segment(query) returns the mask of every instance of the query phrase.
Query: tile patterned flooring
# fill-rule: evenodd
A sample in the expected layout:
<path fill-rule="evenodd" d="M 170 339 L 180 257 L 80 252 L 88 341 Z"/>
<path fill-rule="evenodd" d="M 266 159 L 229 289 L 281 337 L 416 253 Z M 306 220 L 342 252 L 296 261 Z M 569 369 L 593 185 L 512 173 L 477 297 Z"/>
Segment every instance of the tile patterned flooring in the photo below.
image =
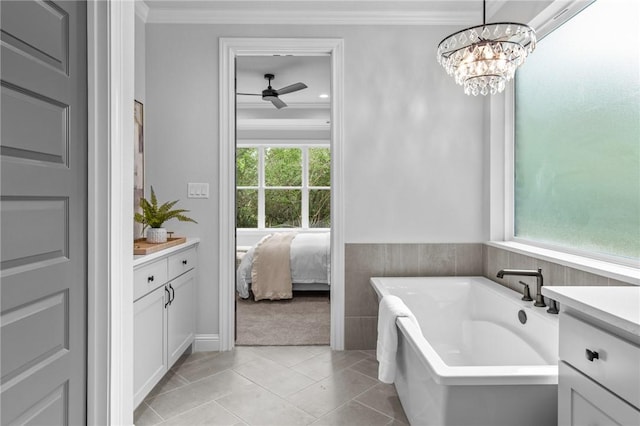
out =
<path fill-rule="evenodd" d="M 135 425 L 259 425 L 263 426 L 306 425 L 385 425 L 402 426 L 408 423 L 393 385 L 383 384 L 377 380 L 377 364 L 374 351 L 333 351 L 327 346 L 258 346 L 252 347 L 237 347 L 231 352 L 200 352 L 182 356 L 134 413 Z"/>

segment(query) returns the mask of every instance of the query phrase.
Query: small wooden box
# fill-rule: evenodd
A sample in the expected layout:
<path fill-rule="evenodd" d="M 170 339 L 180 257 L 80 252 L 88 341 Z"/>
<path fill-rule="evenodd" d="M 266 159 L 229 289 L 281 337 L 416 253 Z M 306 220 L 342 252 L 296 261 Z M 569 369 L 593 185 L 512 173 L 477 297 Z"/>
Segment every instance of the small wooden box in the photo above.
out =
<path fill-rule="evenodd" d="M 134 255 L 144 255 L 153 253 L 173 246 L 181 244 L 186 242 L 186 237 L 174 237 L 166 239 L 168 240 L 164 243 L 150 243 L 146 241 L 146 238 L 142 238 L 134 240 Z"/>

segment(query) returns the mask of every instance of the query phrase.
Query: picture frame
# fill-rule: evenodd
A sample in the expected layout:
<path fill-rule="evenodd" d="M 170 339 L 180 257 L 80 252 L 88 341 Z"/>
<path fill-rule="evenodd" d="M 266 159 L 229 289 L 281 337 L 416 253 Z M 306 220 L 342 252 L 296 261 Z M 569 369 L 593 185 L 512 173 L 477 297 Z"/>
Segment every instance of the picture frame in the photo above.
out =
<path fill-rule="evenodd" d="M 134 137 L 133 141 L 134 157 L 134 212 L 142 213 L 140 206 L 140 201 L 144 196 L 144 108 L 143 103 L 136 100 L 134 102 Z M 133 219 L 133 224 L 134 240 L 142 237 L 143 228 L 142 224 L 138 223 Z"/>

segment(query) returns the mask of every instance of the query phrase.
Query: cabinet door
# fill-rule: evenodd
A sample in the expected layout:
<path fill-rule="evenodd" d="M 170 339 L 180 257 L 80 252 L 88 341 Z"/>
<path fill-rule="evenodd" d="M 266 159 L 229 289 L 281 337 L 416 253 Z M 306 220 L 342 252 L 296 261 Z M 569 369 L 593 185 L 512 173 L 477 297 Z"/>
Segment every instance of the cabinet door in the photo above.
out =
<path fill-rule="evenodd" d="M 593 426 L 630 425 L 636 426 L 640 424 L 640 411 L 579 372 L 564 362 L 559 362 L 558 407 L 558 425 L 563 426 L 567 425 L 576 426 L 586 425 Z"/>
<path fill-rule="evenodd" d="M 171 366 L 189 346 L 193 342 L 195 334 L 195 270 L 192 270 L 187 273 L 179 277 L 167 284 L 170 289 L 172 298 L 171 303 L 168 307 L 168 365 Z"/>
<path fill-rule="evenodd" d="M 136 301 L 134 305 L 134 404 L 136 408 L 163 376 L 168 369 L 166 346 L 166 325 L 167 317 L 165 305 L 168 300 L 168 294 L 165 290 L 165 286 L 161 286 L 152 292 Z"/>

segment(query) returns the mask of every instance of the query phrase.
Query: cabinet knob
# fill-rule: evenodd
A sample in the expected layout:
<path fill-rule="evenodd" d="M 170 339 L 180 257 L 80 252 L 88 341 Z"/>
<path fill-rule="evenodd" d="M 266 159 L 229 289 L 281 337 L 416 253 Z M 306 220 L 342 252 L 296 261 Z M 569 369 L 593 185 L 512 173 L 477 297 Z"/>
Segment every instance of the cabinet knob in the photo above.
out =
<path fill-rule="evenodd" d="M 189 264 L 188 263 L 188 261 L 186 260 L 182 260 L 182 264 L 185 265 Z"/>
<path fill-rule="evenodd" d="M 586 358 L 591 362 L 595 361 L 593 360 L 595 359 L 599 359 L 599 355 L 598 352 L 589 350 L 590 349 L 586 349 Z"/>
<path fill-rule="evenodd" d="M 148 276 L 148 282 L 153 282 L 154 280 L 154 276 L 152 275 L 150 276 Z"/>

